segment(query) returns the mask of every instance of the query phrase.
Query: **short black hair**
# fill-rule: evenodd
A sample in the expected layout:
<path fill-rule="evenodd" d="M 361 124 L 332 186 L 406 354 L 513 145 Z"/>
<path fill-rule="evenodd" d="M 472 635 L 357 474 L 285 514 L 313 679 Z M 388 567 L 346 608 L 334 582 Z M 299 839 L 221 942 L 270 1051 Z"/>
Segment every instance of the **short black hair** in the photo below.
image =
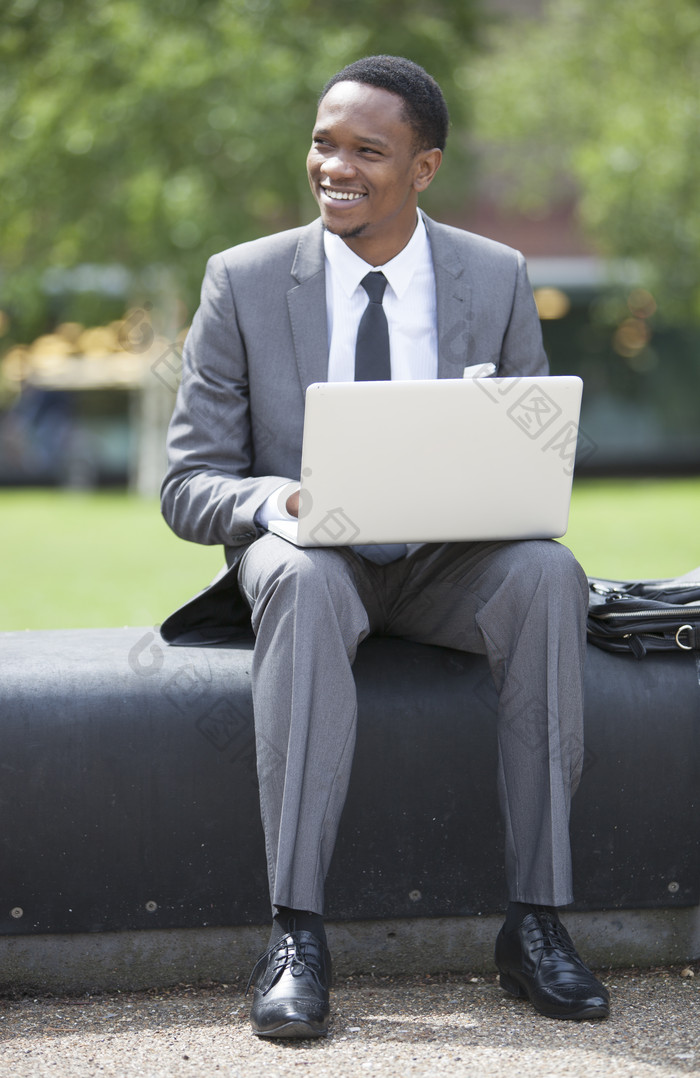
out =
<path fill-rule="evenodd" d="M 446 103 L 438 83 L 419 65 L 405 58 L 388 55 L 377 55 L 360 59 L 345 67 L 327 82 L 319 99 L 319 105 L 333 85 L 345 81 L 352 81 L 384 89 L 397 95 L 403 99 L 406 119 L 414 131 L 418 149 L 431 149 L 436 147 L 444 151 L 449 124 L 449 116 Z"/>

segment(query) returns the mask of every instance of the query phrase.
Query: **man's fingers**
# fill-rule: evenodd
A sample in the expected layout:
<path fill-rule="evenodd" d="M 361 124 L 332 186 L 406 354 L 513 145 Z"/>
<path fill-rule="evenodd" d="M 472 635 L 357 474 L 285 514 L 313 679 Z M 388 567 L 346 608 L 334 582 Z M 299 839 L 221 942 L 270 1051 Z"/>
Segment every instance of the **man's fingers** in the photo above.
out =
<path fill-rule="evenodd" d="M 298 518 L 299 514 L 299 490 L 296 490 L 287 498 L 286 507 L 287 512 L 292 516 Z"/>

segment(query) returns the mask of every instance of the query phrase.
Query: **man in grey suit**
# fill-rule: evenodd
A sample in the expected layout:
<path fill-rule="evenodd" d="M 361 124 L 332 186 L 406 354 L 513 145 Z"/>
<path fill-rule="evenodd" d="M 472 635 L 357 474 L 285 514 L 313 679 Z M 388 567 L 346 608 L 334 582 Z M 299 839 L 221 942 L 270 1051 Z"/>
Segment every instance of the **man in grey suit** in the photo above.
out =
<path fill-rule="evenodd" d="M 308 159 L 308 176 L 321 218 L 310 225 L 233 248 L 211 259 L 185 350 L 183 378 L 169 434 L 169 468 L 162 491 L 163 512 L 170 526 L 186 540 L 224 544 L 229 568 L 225 576 L 162 626 L 166 640 L 219 638 L 222 627 L 251 619 L 254 632 L 253 692 L 261 801 L 273 917 L 270 945 L 254 970 L 253 1030 L 268 1037 L 323 1037 L 328 1029 L 330 962 L 323 923 L 324 886 L 349 779 L 355 739 L 356 699 L 352 665 L 359 643 L 374 631 L 487 655 L 499 698 L 499 790 L 506 830 L 506 874 L 510 903 L 495 951 L 502 986 L 550 1017 L 582 1019 L 608 1016 L 608 993 L 581 961 L 555 909 L 572 901 L 568 827 L 570 799 L 580 776 L 582 757 L 582 678 L 587 600 L 587 579 L 567 549 L 554 541 L 430 544 L 413 547 L 300 549 L 265 530 L 271 518 L 297 516 L 305 389 L 313 381 L 352 380 L 362 364 L 387 363 L 381 378 L 461 377 L 465 366 L 491 364 L 499 375 L 544 375 L 548 368 L 522 255 L 480 237 L 435 223 L 418 211 L 418 195 L 430 185 L 440 165 L 448 124 L 446 104 L 435 81 L 413 62 L 395 57 L 368 57 L 339 72 L 323 89 Z M 374 329 L 360 328 L 370 306 Z"/>

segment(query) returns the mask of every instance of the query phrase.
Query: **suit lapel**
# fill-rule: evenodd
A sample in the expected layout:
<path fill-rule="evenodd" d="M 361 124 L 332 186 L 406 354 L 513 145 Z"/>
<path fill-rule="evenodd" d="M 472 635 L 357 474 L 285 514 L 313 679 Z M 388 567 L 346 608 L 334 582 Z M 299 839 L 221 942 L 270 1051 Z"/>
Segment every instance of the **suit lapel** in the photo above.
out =
<path fill-rule="evenodd" d="M 325 257 L 323 248 L 322 227 L 319 221 L 315 221 L 302 232 L 298 243 L 291 274 L 297 283 L 286 293 L 295 353 L 303 390 L 313 383 L 326 381 L 328 370 L 328 335 L 326 311 Z"/>
<path fill-rule="evenodd" d="M 431 245 L 436 284 L 438 339 L 438 378 L 462 378 L 464 367 L 470 363 L 472 304 L 472 290 L 468 280 L 467 270 L 447 230 L 423 214 Z"/>

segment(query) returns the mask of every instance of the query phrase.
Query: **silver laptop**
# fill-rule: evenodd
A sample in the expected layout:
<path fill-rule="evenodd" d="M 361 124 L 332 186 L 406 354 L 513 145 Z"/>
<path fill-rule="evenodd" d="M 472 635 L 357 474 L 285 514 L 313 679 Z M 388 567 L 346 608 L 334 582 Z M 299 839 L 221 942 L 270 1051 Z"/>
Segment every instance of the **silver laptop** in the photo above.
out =
<path fill-rule="evenodd" d="M 315 383 L 307 389 L 304 427 L 299 521 L 270 521 L 269 530 L 302 547 L 362 544 L 467 541 L 561 537 L 567 528 L 582 389 L 578 376 L 505 378 L 481 377 L 447 380 Z"/>

